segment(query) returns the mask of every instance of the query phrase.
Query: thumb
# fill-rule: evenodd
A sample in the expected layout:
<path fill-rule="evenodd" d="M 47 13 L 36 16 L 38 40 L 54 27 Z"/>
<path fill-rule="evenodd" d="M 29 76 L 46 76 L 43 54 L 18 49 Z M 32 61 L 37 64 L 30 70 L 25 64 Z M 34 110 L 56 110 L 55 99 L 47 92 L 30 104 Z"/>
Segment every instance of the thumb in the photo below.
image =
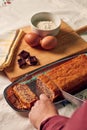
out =
<path fill-rule="evenodd" d="M 40 96 L 40 100 L 44 100 L 45 101 L 50 99 L 44 94 L 41 94 Z"/>

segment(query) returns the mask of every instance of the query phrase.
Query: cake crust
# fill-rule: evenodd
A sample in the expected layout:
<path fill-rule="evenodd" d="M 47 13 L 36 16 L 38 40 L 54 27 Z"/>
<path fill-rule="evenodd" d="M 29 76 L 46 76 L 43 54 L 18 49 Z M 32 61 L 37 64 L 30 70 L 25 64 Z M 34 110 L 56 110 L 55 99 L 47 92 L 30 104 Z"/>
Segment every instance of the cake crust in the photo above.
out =
<path fill-rule="evenodd" d="M 45 89 L 46 87 L 52 90 L 54 94 L 54 88 L 53 90 L 54 86 L 53 88 L 54 85 L 56 90 L 56 86 L 58 89 L 59 87 L 66 91 L 70 92 L 76 90 L 76 89 L 79 90 L 81 86 L 85 84 L 87 80 L 87 56 L 83 54 L 81 55 L 80 55 L 68 61 L 61 64 L 56 67 L 55 67 L 43 75 L 42 73 L 39 77 L 38 75 L 37 81 L 38 79 L 37 85 L 40 89 L 42 87 L 39 85 L 39 81 L 41 85 L 42 84 L 45 83 Z M 47 80 L 47 78 L 51 80 L 50 81 L 50 82 L 55 84 L 51 84 L 52 86 L 51 88 L 49 84 L 44 81 Z M 43 88 L 42 90 L 42 94 L 43 92 L 45 93 L 45 91 L 43 91 Z M 44 79 L 46 75 L 46 78 L 46 79 L 43 80 L 43 77 Z M 56 96 L 59 96 L 59 92 L 58 95 Z M 55 95 L 54 98 L 55 100 Z"/>

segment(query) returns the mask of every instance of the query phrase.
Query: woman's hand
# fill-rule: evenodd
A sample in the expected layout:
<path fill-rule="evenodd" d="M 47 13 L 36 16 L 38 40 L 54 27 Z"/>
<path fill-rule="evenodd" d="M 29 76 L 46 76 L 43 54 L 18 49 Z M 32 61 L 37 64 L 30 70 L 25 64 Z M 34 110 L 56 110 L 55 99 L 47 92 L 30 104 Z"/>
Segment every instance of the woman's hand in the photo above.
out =
<path fill-rule="evenodd" d="M 42 94 L 41 93 L 40 98 L 39 100 L 35 102 L 34 106 L 32 107 L 30 112 L 29 113 L 29 118 L 31 122 L 35 128 L 39 129 L 40 127 L 41 122 L 42 122 L 48 118 L 54 116 L 54 115 L 58 115 L 57 109 L 56 109 L 54 105 L 46 95 Z"/>

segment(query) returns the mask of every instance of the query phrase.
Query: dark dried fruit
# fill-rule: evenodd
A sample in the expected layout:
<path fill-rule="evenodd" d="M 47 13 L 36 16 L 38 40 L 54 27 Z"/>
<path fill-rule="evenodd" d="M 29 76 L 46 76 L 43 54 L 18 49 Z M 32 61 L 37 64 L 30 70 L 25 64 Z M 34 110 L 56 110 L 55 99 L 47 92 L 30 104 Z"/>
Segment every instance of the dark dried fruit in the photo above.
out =
<path fill-rule="evenodd" d="M 24 59 L 29 58 L 27 57 L 31 57 L 30 56 L 29 52 L 23 50 L 23 51 L 20 52 L 19 56 Z"/>
<path fill-rule="evenodd" d="M 23 59 L 18 59 L 18 63 L 20 68 L 22 68 L 26 66 L 27 65 L 25 60 Z"/>

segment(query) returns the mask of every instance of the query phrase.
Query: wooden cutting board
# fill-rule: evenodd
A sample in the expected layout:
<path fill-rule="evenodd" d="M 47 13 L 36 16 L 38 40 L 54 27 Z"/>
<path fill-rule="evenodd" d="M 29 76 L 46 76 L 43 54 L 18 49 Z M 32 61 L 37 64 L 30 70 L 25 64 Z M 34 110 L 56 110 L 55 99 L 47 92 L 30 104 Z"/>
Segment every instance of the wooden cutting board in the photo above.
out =
<path fill-rule="evenodd" d="M 32 72 L 31 71 L 41 67 L 41 66 L 45 66 L 45 65 L 60 59 L 74 54 L 76 53 L 83 52 L 87 50 L 87 45 L 86 41 L 83 40 L 69 25 L 63 21 L 62 21 L 59 34 L 56 36 L 58 40 L 58 46 L 54 49 L 50 51 L 44 50 L 40 48 L 33 48 L 28 45 L 24 40 L 24 37 L 22 37 L 22 38 L 19 42 L 14 54 L 12 61 L 9 67 L 4 70 L 6 74 L 11 81 L 13 81 L 22 75 L 28 72 Z M 26 51 L 30 52 L 31 55 L 33 56 L 33 55 L 37 57 L 40 63 L 39 65 L 35 66 L 30 66 L 23 69 L 20 69 L 17 62 L 18 58 L 18 54 L 23 50 L 27 50 Z M 24 27 L 26 28 L 21 28 L 23 29 L 25 33 L 31 32 L 31 28 L 29 27 Z"/>

